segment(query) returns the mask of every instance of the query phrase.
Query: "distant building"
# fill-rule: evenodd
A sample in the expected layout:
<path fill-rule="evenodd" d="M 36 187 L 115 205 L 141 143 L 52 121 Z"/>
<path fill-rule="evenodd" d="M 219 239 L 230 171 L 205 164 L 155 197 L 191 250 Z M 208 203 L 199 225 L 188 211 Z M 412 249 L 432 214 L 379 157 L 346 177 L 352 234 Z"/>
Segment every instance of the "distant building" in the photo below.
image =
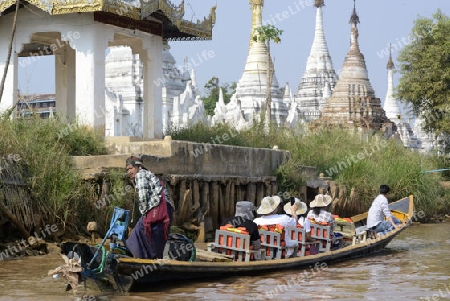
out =
<path fill-rule="evenodd" d="M 39 116 L 44 119 L 48 118 L 55 113 L 56 103 L 56 94 L 33 94 L 31 95 L 20 95 L 20 101 L 18 102 L 16 107 L 17 117 L 29 117 L 35 115 Z"/>

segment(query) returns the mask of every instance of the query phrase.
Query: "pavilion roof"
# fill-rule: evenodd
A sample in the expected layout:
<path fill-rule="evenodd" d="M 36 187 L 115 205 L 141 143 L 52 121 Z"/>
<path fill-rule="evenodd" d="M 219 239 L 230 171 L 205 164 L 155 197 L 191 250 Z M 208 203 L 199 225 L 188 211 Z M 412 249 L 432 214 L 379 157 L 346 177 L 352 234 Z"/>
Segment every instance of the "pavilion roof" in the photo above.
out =
<path fill-rule="evenodd" d="M 51 15 L 58 15 L 76 13 L 94 13 L 94 20 L 104 23 L 126 28 L 137 29 L 159 35 L 168 40 L 208 40 L 212 39 L 212 29 L 215 23 L 216 15 L 215 11 L 216 6 L 211 8 L 209 16 L 195 22 L 184 20 L 184 1 L 178 6 L 173 5 L 169 0 L 58 0 L 29 0 L 27 1 L 22 1 L 21 6 L 29 4 L 35 6 Z M 0 16 L 13 12 L 16 0 L 0 0 Z"/>

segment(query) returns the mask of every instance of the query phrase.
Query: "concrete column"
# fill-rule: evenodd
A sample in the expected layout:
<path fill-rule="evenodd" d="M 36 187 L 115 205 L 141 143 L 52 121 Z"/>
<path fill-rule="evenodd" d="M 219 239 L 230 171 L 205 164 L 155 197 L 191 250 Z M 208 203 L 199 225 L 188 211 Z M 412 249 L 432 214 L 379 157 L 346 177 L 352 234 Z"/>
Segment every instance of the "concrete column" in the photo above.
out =
<path fill-rule="evenodd" d="M 143 75 L 144 77 L 143 82 L 144 90 L 143 92 L 144 98 L 143 134 L 144 138 L 155 139 L 163 139 L 163 133 L 162 102 L 162 88 L 154 83 L 163 76 L 162 59 L 162 38 L 159 36 L 152 36 L 150 39 L 149 47 L 144 46 L 144 50 L 139 54 L 143 62 Z"/>
<path fill-rule="evenodd" d="M 18 77 L 18 59 L 17 55 L 13 52 L 8 68 L 6 80 L 5 81 L 3 93 L 0 104 L 0 111 L 3 112 L 11 108 L 17 101 Z M 3 77 L 7 55 L 7 47 L 4 47 L 0 52 L 0 61 L 1 59 L 0 68 L 0 78 Z M 3 39 L 0 39 L 0 45 L 8 45 L 3 43 Z"/>
<path fill-rule="evenodd" d="M 76 119 L 76 111 L 74 95 L 76 94 L 76 71 L 75 50 L 68 45 L 64 45 L 66 46 L 59 48 L 54 52 L 55 56 L 55 92 L 57 101 L 56 104 L 56 112 L 61 117 L 66 117 L 70 120 Z"/>
<path fill-rule="evenodd" d="M 76 77 L 75 78 L 75 101 L 76 115 L 81 122 L 92 126 L 102 134 L 104 135 L 105 131 L 106 110 L 105 105 L 105 52 L 108 42 L 106 29 L 102 26 L 97 24 L 93 25 L 85 26 L 78 29 L 81 38 L 73 41 L 75 52 L 76 63 L 75 70 Z"/>
<path fill-rule="evenodd" d="M 4 86 L 3 94 L 0 103 L 0 112 L 10 109 L 17 101 L 18 77 L 18 71 L 19 67 L 18 60 L 16 53 L 20 52 L 20 48 L 24 40 L 28 37 L 19 33 L 21 32 L 16 32 L 16 34 L 13 45 L 11 58 L 9 64 Z M 1 18 L 0 27 L 0 45 L 4 46 L 0 48 L 0 81 L 3 76 L 5 68 L 8 51 L 8 47 L 11 34 L 12 22 L 13 13 Z M 23 67 L 25 67 L 25 63 Z"/>

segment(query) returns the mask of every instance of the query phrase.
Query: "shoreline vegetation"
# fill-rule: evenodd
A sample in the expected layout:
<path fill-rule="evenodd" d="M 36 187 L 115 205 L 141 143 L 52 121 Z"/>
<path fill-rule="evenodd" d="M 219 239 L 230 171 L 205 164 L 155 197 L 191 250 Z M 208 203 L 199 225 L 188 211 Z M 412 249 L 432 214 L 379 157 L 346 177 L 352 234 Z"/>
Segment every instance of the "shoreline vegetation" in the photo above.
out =
<path fill-rule="evenodd" d="M 99 208 L 95 206 L 101 197 L 97 191 L 101 181 L 86 181 L 73 169 L 71 157 L 81 155 L 106 155 L 107 150 L 102 137 L 89 127 L 82 125 L 75 120 L 29 118 L 25 119 L 11 119 L 6 114 L 0 117 L 0 188 L 4 191 L 0 201 L 0 251 L 7 249 L 7 254 L 12 254 L 15 246 L 20 246 L 19 255 L 24 253 L 37 254 L 25 251 L 27 243 L 18 244 L 23 232 L 37 233 L 46 228 L 57 229 L 46 236 L 45 241 L 59 242 L 64 239 L 88 239 L 86 224 L 91 221 L 98 221 L 100 238 L 107 230 L 114 206 L 132 207 L 135 191 L 126 188 L 130 185 L 122 170 L 111 170 L 108 179 L 111 184 L 110 191 L 118 196 Z M 278 148 L 290 151 L 292 158 L 275 172 L 280 191 L 296 194 L 305 181 L 299 171 L 301 166 L 315 166 L 318 172 L 338 183 L 356 189 L 367 210 L 376 194 L 380 183 L 388 183 L 393 190 L 389 200 L 395 200 L 413 193 L 417 210 L 425 212 L 423 222 L 437 221 L 450 213 L 450 194 L 449 173 L 423 173 L 445 167 L 448 162 L 432 154 L 427 155 L 408 150 L 394 138 L 384 139 L 380 133 L 366 132 L 351 132 L 338 129 L 323 129 L 312 132 L 303 127 L 293 128 L 278 128 L 271 125 L 268 130 L 263 123 L 255 122 L 251 128 L 239 131 L 225 124 L 210 127 L 204 124 L 198 124 L 186 129 L 172 129 L 168 134 L 175 140 L 185 140 L 207 144 L 211 143 L 260 148 Z M 10 222 L 8 213 L 13 214 L 24 227 L 21 231 Z M 5 183 L 5 175 L 13 176 L 14 182 Z M 213 137 L 222 137 L 226 134 L 228 138 L 217 142 Z M 38 255 L 45 250 L 38 249 Z"/>

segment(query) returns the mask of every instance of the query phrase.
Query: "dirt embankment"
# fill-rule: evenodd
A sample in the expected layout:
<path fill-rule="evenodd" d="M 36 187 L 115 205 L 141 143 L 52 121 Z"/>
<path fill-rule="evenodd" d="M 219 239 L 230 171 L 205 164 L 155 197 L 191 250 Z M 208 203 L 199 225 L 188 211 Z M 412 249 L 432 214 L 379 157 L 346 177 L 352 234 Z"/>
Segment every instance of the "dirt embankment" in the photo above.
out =
<path fill-rule="evenodd" d="M 440 184 L 446 189 L 450 189 L 450 181 L 441 181 Z"/>

